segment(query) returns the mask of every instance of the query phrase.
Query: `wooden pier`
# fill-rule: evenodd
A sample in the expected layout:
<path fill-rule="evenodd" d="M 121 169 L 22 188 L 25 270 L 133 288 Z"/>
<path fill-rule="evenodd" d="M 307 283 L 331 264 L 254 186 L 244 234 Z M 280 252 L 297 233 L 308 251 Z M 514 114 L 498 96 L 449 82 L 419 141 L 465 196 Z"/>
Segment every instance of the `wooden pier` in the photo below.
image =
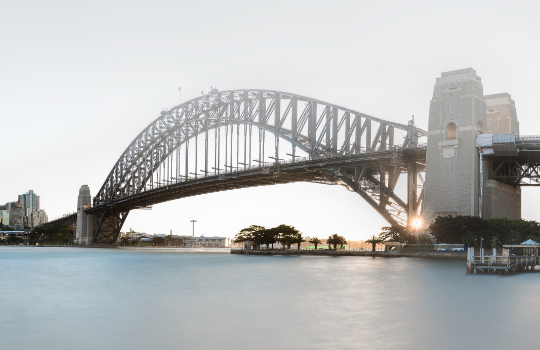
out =
<path fill-rule="evenodd" d="M 540 257 L 532 256 L 474 256 L 468 260 L 468 273 L 511 273 L 529 271 L 533 271 L 540 262 Z"/>

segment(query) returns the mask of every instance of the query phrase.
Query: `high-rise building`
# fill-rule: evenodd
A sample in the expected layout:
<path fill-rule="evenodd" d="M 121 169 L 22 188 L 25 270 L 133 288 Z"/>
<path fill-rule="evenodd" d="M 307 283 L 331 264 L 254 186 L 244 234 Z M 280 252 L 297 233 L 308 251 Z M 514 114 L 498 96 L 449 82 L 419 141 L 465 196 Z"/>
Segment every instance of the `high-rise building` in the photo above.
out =
<path fill-rule="evenodd" d="M 30 190 L 26 193 L 18 196 L 18 200 L 14 202 L 9 202 L 0 207 L 0 221 L 2 221 L 2 225 L 7 225 L 16 230 L 23 230 L 25 225 L 33 228 L 41 224 L 48 222 L 48 218 L 46 212 L 40 208 L 40 196 L 36 195 L 33 190 Z"/>
<path fill-rule="evenodd" d="M 23 230 L 25 225 L 24 218 L 25 217 L 23 208 L 20 206 L 16 206 L 18 207 L 11 208 L 9 211 L 9 225 L 12 229 L 17 230 Z"/>
<path fill-rule="evenodd" d="M 35 194 L 33 190 L 29 190 L 29 192 L 21 195 L 19 195 L 18 202 L 18 204 L 22 207 L 25 212 L 26 216 L 29 216 L 32 212 L 34 210 L 39 210 L 40 208 L 40 197 Z"/>
<path fill-rule="evenodd" d="M 9 210 L 0 210 L 0 220 L 2 224 L 2 225 L 9 226 Z"/>

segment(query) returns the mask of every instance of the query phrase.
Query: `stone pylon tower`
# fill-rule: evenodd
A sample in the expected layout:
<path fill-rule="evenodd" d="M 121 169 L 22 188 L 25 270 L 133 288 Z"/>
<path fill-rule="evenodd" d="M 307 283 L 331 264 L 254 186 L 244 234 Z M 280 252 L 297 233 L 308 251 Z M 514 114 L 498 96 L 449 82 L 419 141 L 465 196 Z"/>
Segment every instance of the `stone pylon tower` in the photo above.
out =
<path fill-rule="evenodd" d="M 427 147 L 425 191 L 423 205 L 423 216 L 426 222 L 430 222 L 438 216 L 460 215 L 479 216 L 479 156 L 476 146 L 476 134 L 484 132 L 486 121 L 486 106 L 481 79 L 472 68 L 468 68 L 443 73 L 437 78 L 430 106 Z"/>
<path fill-rule="evenodd" d="M 85 209 L 89 207 L 91 202 L 91 197 L 90 190 L 88 185 L 82 185 L 79 191 L 77 207 L 77 218 L 76 231 L 75 244 L 85 245 L 89 245 L 92 243 L 93 235 L 93 215 L 90 215 L 85 212 Z"/>

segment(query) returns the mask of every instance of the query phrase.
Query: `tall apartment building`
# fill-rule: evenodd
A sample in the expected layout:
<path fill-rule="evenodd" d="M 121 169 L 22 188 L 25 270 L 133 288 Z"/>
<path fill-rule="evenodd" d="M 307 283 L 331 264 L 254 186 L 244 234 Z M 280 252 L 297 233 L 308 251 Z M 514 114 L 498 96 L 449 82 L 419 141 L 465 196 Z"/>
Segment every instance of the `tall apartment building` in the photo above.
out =
<path fill-rule="evenodd" d="M 18 196 L 18 203 L 24 210 L 27 216 L 31 214 L 33 210 L 39 210 L 40 208 L 40 196 L 36 195 L 33 190 L 28 190 L 30 191 L 26 193 Z"/>

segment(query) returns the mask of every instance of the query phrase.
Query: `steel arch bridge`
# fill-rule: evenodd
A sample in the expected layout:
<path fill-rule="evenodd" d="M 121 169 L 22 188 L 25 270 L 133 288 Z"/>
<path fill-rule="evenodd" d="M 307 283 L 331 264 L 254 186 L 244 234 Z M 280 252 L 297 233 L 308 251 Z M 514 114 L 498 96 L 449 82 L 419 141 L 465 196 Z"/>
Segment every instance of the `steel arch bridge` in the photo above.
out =
<path fill-rule="evenodd" d="M 393 122 L 308 97 L 284 92 L 267 90 L 244 90 L 218 91 L 214 89 L 211 93 L 188 101 L 163 112 L 132 141 L 115 164 L 87 212 L 93 214 L 94 222 L 93 243 L 112 243 L 116 241 L 120 230 L 130 210 L 184 197 L 238 188 L 303 181 L 343 185 L 361 195 L 391 225 L 406 226 L 409 219 L 417 215 L 423 195 L 422 185 L 417 184 L 425 167 L 425 147 L 417 142 L 419 138 L 427 135 L 426 131 L 417 128 L 411 120 L 407 125 Z M 401 199 L 393 192 L 401 173 L 407 173 L 407 198 Z"/>

